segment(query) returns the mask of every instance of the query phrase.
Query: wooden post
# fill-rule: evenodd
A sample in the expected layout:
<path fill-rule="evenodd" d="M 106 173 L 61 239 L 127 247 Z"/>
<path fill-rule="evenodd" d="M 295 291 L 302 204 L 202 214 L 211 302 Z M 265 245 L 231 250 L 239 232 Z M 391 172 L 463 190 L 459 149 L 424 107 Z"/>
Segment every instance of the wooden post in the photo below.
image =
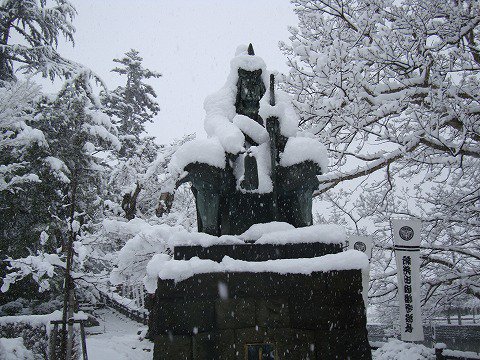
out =
<path fill-rule="evenodd" d="M 68 311 L 68 337 L 66 353 L 66 359 L 68 360 L 72 360 L 73 358 L 74 334 L 74 297 L 73 288 L 74 287 L 70 288 L 69 304 Z"/>
<path fill-rule="evenodd" d="M 139 307 L 144 308 L 144 289 L 142 284 L 140 284 L 139 286 L 138 284 L 139 300 Z"/>
<path fill-rule="evenodd" d="M 56 342 L 58 334 L 58 323 L 55 323 L 52 332 L 50 333 L 49 346 L 49 359 L 55 359 Z"/>
<path fill-rule="evenodd" d="M 436 347 L 435 352 L 436 360 L 444 360 L 443 351 L 443 349 L 437 349 Z"/>
<path fill-rule="evenodd" d="M 81 338 L 82 346 L 82 350 L 83 360 L 88 360 L 87 349 L 86 342 L 86 338 L 84 326 L 84 320 L 80 321 Z"/>
<path fill-rule="evenodd" d="M 444 360 L 446 359 L 444 355 L 443 356 L 443 351 L 446 347 L 447 346 L 443 343 L 439 343 L 435 344 L 435 352 L 436 360 Z"/>

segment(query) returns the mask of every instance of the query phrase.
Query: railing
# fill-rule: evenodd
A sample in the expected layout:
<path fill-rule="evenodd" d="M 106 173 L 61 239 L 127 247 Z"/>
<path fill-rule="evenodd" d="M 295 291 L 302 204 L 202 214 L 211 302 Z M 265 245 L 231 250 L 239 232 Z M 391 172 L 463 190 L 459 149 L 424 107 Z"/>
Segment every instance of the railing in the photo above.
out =
<path fill-rule="evenodd" d="M 100 293 L 100 298 L 107 306 L 111 307 L 127 317 L 131 319 L 144 325 L 148 325 L 148 312 L 144 311 L 132 309 L 123 304 L 120 303 L 107 294 Z"/>
<path fill-rule="evenodd" d="M 454 351 L 446 349 L 446 345 L 442 343 L 437 343 L 434 349 L 435 357 L 436 360 L 480 360 L 480 355 L 476 355 L 475 353 L 459 351 Z M 370 346 L 372 350 L 376 350 L 383 346 L 386 343 L 378 342 L 370 342 Z"/>
<path fill-rule="evenodd" d="M 480 355 L 470 354 L 469 352 L 453 351 L 446 349 L 446 345 L 442 343 L 438 343 L 435 347 L 435 352 L 436 360 L 478 360 L 480 359 Z"/>
<path fill-rule="evenodd" d="M 54 327 L 50 336 L 49 355 L 49 359 L 55 359 L 58 350 L 57 347 L 57 339 L 59 332 L 59 326 L 64 324 L 63 320 L 53 320 L 49 322 L 54 326 Z M 68 320 L 68 325 L 80 324 L 80 334 L 82 350 L 82 356 L 83 360 L 88 360 L 86 341 L 85 328 L 85 320 L 77 320 L 72 319 Z"/>

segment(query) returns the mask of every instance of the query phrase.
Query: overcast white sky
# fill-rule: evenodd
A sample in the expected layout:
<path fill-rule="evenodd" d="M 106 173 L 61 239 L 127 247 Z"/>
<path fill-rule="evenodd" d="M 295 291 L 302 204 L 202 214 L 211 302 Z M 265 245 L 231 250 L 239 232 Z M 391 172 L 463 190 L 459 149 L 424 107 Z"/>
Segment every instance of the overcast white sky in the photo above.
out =
<path fill-rule="evenodd" d="M 150 81 L 157 93 L 161 110 L 154 123 L 148 127 L 149 133 L 157 137 L 159 143 L 165 143 L 189 133 L 196 132 L 199 137 L 204 137 L 203 122 L 204 113 L 203 102 L 206 96 L 220 88 L 225 82 L 229 69 L 229 63 L 238 45 L 253 43 L 256 54 L 262 57 L 270 70 L 286 71 L 285 58 L 278 48 L 278 40 L 288 40 L 288 27 L 298 23 L 289 0 L 99 0 L 71 0 L 79 13 L 73 22 L 76 28 L 75 46 L 60 44 L 59 52 L 66 57 L 88 66 L 103 78 L 111 90 L 125 81 L 110 71 L 114 66 L 112 59 L 120 57 L 131 48 L 139 50 L 146 67 L 161 72 L 164 76 Z M 45 91 L 53 90 L 52 84 L 44 83 Z"/>

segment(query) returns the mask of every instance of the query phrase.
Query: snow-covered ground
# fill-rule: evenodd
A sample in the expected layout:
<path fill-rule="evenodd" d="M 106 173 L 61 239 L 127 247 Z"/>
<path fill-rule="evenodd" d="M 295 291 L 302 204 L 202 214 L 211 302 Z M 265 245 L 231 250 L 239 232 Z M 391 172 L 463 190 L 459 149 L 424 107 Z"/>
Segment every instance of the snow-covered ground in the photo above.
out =
<path fill-rule="evenodd" d="M 106 308 L 96 312 L 97 318 L 100 323 L 99 326 L 87 328 L 87 348 L 89 360 L 151 360 L 153 356 L 153 343 L 147 340 L 140 340 L 137 332 L 146 328 L 138 323 L 131 320 L 119 313 L 111 309 Z"/>

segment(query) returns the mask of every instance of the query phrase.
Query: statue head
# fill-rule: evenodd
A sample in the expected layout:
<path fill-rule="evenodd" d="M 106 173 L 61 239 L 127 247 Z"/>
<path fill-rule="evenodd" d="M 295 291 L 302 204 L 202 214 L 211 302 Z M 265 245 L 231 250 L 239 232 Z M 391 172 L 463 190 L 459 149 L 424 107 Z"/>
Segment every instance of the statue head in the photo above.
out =
<path fill-rule="evenodd" d="M 262 121 L 258 114 L 261 99 L 266 91 L 265 85 L 262 79 L 262 71 L 261 69 L 250 71 L 239 68 L 238 72 L 237 93 L 235 105 L 237 114 L 245 115 L 253 119 L 263 125 Z"/>

